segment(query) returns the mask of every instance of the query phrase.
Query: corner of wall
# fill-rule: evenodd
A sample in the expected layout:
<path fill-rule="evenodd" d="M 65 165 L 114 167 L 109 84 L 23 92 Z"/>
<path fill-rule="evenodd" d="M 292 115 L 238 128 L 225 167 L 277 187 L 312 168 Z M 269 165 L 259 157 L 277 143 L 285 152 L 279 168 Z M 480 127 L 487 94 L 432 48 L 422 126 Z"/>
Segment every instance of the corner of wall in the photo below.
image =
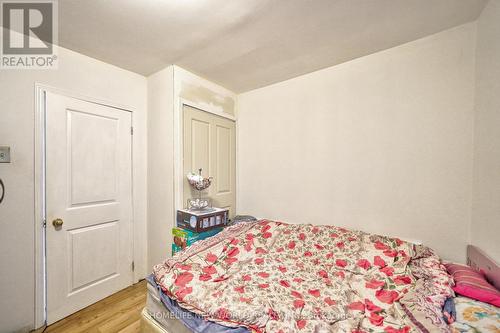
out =
<path fill-rule="evenodd" d="M 190 72 L 178 66 L 174 66 L 174 94 L 177 99 L 187 100 L 195 105 L 198 105 L 201 109 L 224 113 L 235 116 L 235 106 L 236 94 L 228 89 Z"/>
<path fill-rule="evenodd" d="M 476 128 L 475 130 L 476 118 L 476 75 L 477 65 L 476 61 L 477 47 L 478 22 L 479 18 L 475 21 L 470 23 L 473 28 L 473 42 L 472 40 L 473 48 L 473 75 L 474 77 L 472 81 L 473 87 L 472 101 L 473 109 L 472 134 L 472 143 L 471 164 L 472 176 L 470 180 L 470 209 L 468 229 L 467 236 L 467 243 L 471 245 L 472 239 L 472 225 L 473 221 L 474 201 L 474 185 L 475 165 L 474 161 L 475 147 L 475 136 Z"/>
<path fill-rule="evenodd" d="M 472 198 L 470 233 L 470 242 L 479 247 L 499 263 L 500 257 L 500 248 L 497 236 L 500 232 L 500 211 L 498 204 L 500 197 L 500 177 L 497 171 L 500 164 L 500 151 L 499 147 L 500 137 L 498 129 L 500 122 L 500 98 L 498 94 L 500 87 L 500 66 L 498 62 L 500 55 L 500 3 L 496 1 L 489 1 L 484 8 L 476 23 L 475 73 L 474 118 L 473 167 Z"/>
<path fill-rule="evenodd" d="M 173 217 L 173 165 L 172 161 L 173 147 L 173 66 L 171 65 L 147 77 L 148 91 L 148 174 L 147 178 L 148 188 L 148 224 L 147 237 L 148 251 L 147 268 L 149 272 L 153 266 L 163 260 L 169 254 L 170 238 L 170 225 L 168 219 Z"/>

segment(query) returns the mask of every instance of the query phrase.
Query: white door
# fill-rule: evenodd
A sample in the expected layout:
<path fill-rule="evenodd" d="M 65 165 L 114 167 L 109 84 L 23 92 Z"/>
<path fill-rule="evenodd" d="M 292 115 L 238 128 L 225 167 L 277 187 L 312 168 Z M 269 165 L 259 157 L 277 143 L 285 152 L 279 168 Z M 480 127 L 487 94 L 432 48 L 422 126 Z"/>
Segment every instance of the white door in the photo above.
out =
<path fill-rule="evenodd" d="M 131 113 L 126 111 L 63 96 L 46 93 L 46 216 L 47 322 L 50 324 L 128 286 L 133 283 L 132 262 L 132 196 L 131 139 Z"/>
<path fill-rule="evenodd" d="M 204 194 L 212 199 L 213 206 L 229 209 L 229 216 L 233 217 L 235 213 L 235 201 L 236 179 L 235 172 L 236 168 L 235 163 L 235 122 L 225 118 L 184 105 L 183 110 L 184 123 L 183 134 L 183 151 L 184 176 L 191 172 L 197 172 L 201 167 L 203 176 L 210 176 L 214 178 L 212 184 Z M 184 199 L 184 205 L 188 204 L 186 199 L 197 196 L 197 191 L 191 188 L 185 176 L 184 179 L 183 187 Z"/>

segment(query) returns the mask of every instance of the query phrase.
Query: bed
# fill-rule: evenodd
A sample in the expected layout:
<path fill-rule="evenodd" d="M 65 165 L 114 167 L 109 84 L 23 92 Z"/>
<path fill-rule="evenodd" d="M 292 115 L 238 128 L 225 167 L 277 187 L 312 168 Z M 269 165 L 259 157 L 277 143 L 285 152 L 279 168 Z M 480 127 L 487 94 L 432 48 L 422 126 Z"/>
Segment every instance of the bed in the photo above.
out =
<path fill-rule="evenodd" d="M 149 280 L 148 306 L 143 313 L 142 326 L 144 332 L 284 332 L 396 332 L 450 332 L 450 328 L 442 319 L 442 305 L 447 297 L 453 296 L 452 281 L 437 255 L 429 248 L 392 238 L 331 226 L 298 225 L 266 220 L 260 220 L 229 227 L 216 236 L 196 243 L 189 248 L 154 268 L 154 274 Z M 465 327 L 453 326 L 454 332 L 464 332 Z"/>

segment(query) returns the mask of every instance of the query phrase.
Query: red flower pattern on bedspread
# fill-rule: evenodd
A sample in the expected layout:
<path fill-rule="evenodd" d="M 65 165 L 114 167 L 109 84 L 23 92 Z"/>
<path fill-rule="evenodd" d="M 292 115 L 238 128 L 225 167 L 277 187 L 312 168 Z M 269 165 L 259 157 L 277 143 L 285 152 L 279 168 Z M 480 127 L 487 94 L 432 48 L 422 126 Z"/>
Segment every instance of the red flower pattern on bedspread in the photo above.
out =
<path fill-rule="evenodd" d="M 189 248 L 154 268 L 155 279 L 170 297 L 177 300 L 182 307 L 228 326 L 246 326 L 258 332 L 427 332 L 448 332 L 448 328 L 441 318 L 441 307 L 446 297 L 452 294 L 451 281 L 439 259 L 430 249 L 392 238 L 331 226 L 296 225 L 264 220 L 228 227 L 216 236 L 196 243 Z"/>

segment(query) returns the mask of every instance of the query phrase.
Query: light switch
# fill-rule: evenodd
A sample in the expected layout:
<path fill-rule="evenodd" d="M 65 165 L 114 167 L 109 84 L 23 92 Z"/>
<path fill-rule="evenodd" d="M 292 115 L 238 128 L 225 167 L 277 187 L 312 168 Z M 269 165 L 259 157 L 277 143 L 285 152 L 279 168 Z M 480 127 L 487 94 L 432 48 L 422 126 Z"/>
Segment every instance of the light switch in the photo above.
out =
<path fill-rule="evenodd" d="M 9 163 L 11 162 L 10 157 L 10 147 L 8 146 L 0 146 L 0 163 Z"/>

